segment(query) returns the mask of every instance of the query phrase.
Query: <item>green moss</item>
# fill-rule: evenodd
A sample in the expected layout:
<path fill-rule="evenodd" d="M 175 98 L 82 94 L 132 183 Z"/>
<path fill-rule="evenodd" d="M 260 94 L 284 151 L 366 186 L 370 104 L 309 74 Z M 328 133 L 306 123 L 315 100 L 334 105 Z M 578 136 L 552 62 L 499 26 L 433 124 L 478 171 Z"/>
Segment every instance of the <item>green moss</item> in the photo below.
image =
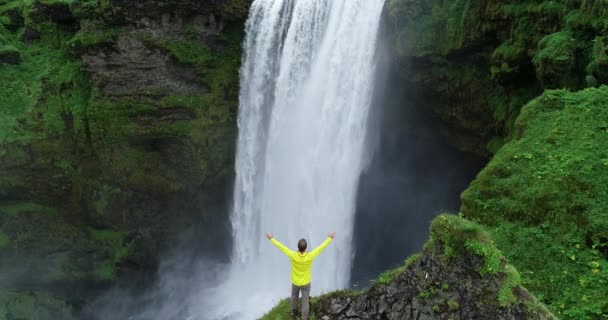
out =
<path fill-rule="evenodd" d="M 80 63 L 65 50 L 47 42 L 53 42 L 62 32 L 53 26 L 48 32 L 43 35 L 43 40 L 31 46 L 15 45 L 21 48 L 22 56 L 22 62 L 18 65 L 10 65 L 0 68 L 0 87 L 2 91 L 3 98 L 0 104 L 0 141 L 7 142 L 17 141 L 26 142 L 50 136 L 59 136 L 69 131 L 77 131 L 84 130 L 84 125 L 82 121 L 88 103 L 89 93 L 89 87 L 87 77 L 80 69 Z M 70 117 L 74 122 L 65 122 Z"/>
<path fill-rule="evenodd" d="M 289 299 L 286 299 L 281 301 L 278 305 L 262 317 L 260 320 L 286 320 L 291 319 L 290 312 L 290 303 Z"/>
<path fill-rule="evenodd" d="M 592 58 L 590 62 L 587 66 L 586 70 L 589 76 L 593 77 L 594 82 L 589 85 L 594 86 L 598 83 L 608 83 L 608 39 L 601 37 L 595 37 L 592 52 Z"/>
<path fill-rule="evenodd" d="M 91 229 L 90 232 L 94 247 L 98 247 L 103 259 L 97 261 L 93 272 L 95 277 L 100 280 L 113 280 L 117 275 L 117 269 L 122 261 L 129 256 L 131 248 L 129 246 L 125 241 L 126 233 L 112 230 L 103 230 Z"/>
<path fill-rule="evenodd" d="M 37 203 L 27 202 L 0 202 L 0 212 L 3 216 L 14 217 L 20 214 L 31 213 L 37 214 L 52 215 L 57 214 L 56 209 L 50 208 L 46 206 Z"/>
<path fill-rule="evenodd" d="M 561 1 L 539 0 L 497 1 L 432 1 L 392 0 L 388 3 L 389 16 L 393 28 L 391 43 L 395 54 L 406 62 L 413 57 L 417 58 L 415 67 L 403 73 L 405 81 L 421 86 L 430 105 L 445 123 L 459 126 L 451 134 L 461 128 L 469 132 L 474 132 L 480 139 L 480 146 L 472 147 L 465 145 L 463 136 L 458 138 L 459 147 L 481 153 L 480 149 L 494 137 L 500 136 L 507 142 L 513 130 L 514 122 L 523 106 L 543 92 L 542 88 L 568 88 L 574 90 L 608 83 L 608 63 L 606 59 L 605 31 L 608 25 L 605 18 L 606 4 L 602 1 Z M 456 68 L 442 68 L 447 64 L 461 66 L 460 71 Z M 494 145 L 488 145 L 490 153 L 496 152 Z M 494 119 L 485 119 L 488 114 Z"/>
<path fill-rule="evenodd" d="M 291 310 L 290 309 L 290 299 L 285 299 L 280 302 L 277 306 L 260 318 L 259 320 L 290 320 L 294 318 L 290 314 Z M 310 320 L 315 320 L 316 318 L 315 312 L 311 310 L 310 316 Z"/>
<path fill-rule="evenodd" d="M 376 282 L 382 284 L 386 285 L 395 279 L 399 275 L 412 265 L 419 259 L 421 255 L 420 253 L 416 253 L 407 258 L 404 262 L 404 265 L 391 269 L 387 270 L 380 274 Z"/>
<path fill-rule="evenodd" d="M 577 78 L 574 74 L 576 65 L 576 58 L 575 53 L 576 45 L 575 40 L 569 32 L 559 32 L 544 37 L 539 42 L 539 50 L 532 60 L 536 68 L 537 77 L 544 88 L 575 88 Z"/>
<path fill-rule="evenodd" d="M 460 309 L 460 305 L 456 300 L 450 299 L 447 303 L 449 312 L 453 312 L 456 311 Z"/>
<path fill-rule="evenodd" d="M 501 148 L 494 158 L 462 195 L 462 213 L 492 227 L 493 238 L 506 256 L 520 271 L 524 285 L 562 319 L 592 319 L 601 315 L 605 307 L 605 301 L 598 297 L 604 296 L 608 277 L 604 248 L 608 247 L 608 217 L 605 210 L 608 205 L 608 119 L 608 86 L 571 93 L 563 90 L 549 91 L 526 106 L 517 120 L 514 131 L 514 139 Z"/>
<path fill-rule="evenodd" d="M 405 260 L 405 266 L 406 268 L 411 266 L 412 265 L 419 259 L 421 254 L 420 253 L 417 253 L 413 254 Z"/>
<path fill-rule="evenodd" d="M 0 64 L 5 63 L 11 63 L 11 62 L 15 63 L 19 61 L 21 53 L 19 49 L 12 45 L 0 45 Z"/>
<path fill-rule="evenodd" d="M 499 257 L 501 253 L 494 253 L 498 250 L 493 247 L 492 241 L 489 235 L 481 225 L 475 223 L 461 218 L 455 215 L 443 214 L 434 219 L 431 225 L 431 239 L 436 242 L 438 241 L 442 246 L 443 254 L 448 260 L 469 252 L 480 256 L 485 259 L 492 259 L 498 255 Z M 488 261 L 486 265 L 490 266 L 494 265 L 493 261 Z"/>
<path fill-rule="evenodd" d="M 385 285 L 392 281 L 394 278 L 405 271 L 406 267 L 407 266 L 402 266 L 397 268 L 389 270 L 386 271 L 381 274 L 378 279 L 378 282 Z"/>
<path fill-rule="evenodd" d="M 492 154 L 496 154 L 505 143 L 505 139 L 502 137 L 494 137 L 488 142 L 487 147 L 487 148 Z"/>
<path fill-rule="evenodd" d="M 496 274 L 500 270 L 502 254 L 492 246 L 477 239 L 470 239 L 465 242 L 465 246 L 467 250 L 483 258 L 485 263 L 477 270 L 482 276 L 488 274 Z"/>
<path fill-rule="evenodd" d="M 361 294 L 361 291 L 349 290 L 339 290 L 331 292 L 322 295 L 318 297 L 311 297 L 310 304 L 310 320 L 318 319 L 316 315 L 319 307 L 318 304 L 319 302 L 334 298 L 355 297 Z M 290 314 L 290 299 L 284 299 L 276 306 L 262 317 L 260 320 L 289 320 L 293 319 Z"/>
<path fill-rule="evenodd" d="M 67 303 L 48 293 L 40 291 L 16 291 L 0 290 L 0 319 L 71 319 L 72 313 L 72 309 Z"/>
<path fill-rule="evenodd" d="M 520 41 L 513 43 L 506 41 L 496 48 L 492 54 L 492 66 L 490 70 L 491 74 L 493 80 L 502 81 L 507 78 L 512 74 L 520 71 L 521 61 L 527 59 L 525 44 Z"/>
<path fill-rule="evenodd" d="M 439 54 L 446 54 L 450 51 L 461 47 L 467 38 L 475 38 L 479 36 L 478 32 L 483 32 L 483 27 L 478 21 L 470 20 L 473 16 L 469 12 L 477 9 L 477 3 L 471 0 L 443 1 L 426 1 L 392 0 L 388 3 L 389 13 L 397 23 L 398 32 L 394 40 L 395 46 L 399 53 L 416 56 Z"/>
<path fill-rule="evenodd" d="M 483 263 L 475 267 L 481 276 L 485 276 L 490 275 L 499 277 L 501 285 L 497 300 L 501 306 L 506 306 L 517 301 L 513 293 L 513 289 L 522 285 L 521 279 L 516 269 L 512 266 L 504 263 L 504 259 L 502 254 L 495 246 L 488 233 L 480 225 L 463 219 L 453 215 L 441 215 L 433 221 L 431 229 L 431 235 L 434 240 L 441 243 L 445 258 L 449 260 L 458 257 L 462 258 L 462 254 L 473 254 L 483 259 Z M 420 293 L 424 296 L 428 295 L 427 291 Z M 449 310 L 453 307 L 448 306 Z"/>
<path fill-rule="evenodd" d="M 506 306 L 510 304 L 515 303 L 517 299 L 513 293 L 513 289 L 521 285 L 521 278 L 517 270 L 511 265 L 505 266 L 504 277 L 502 283 L 501 288 L 498 294 L 498 299 L 501 306 Z"/>
<path fill-rule="evenodd" d="M 249 10 L 250 2 L 249 0 L 229 0 L 224 2 L 222 6 L 222 10 L 224 14 L 224 18 L 232 20 L 244 20 L 247 16 Z"/>
<path fill-rule="evenodd" d="M 9 237 L 4 232 L 0 230 L 0 249 L 6 248 L 9 245 L 10 241 Z"/>
<path fill-rule="evenodd" d="M 67 43 L 70 48 L 77 53 L 81 53 L 91 49 L 102 47 L 110 47 L 114 45 L 117 39 L 119 30 L 114 28 L 109 28 L 100 23 L 90 23 L 82 27 Z"/>
<path fill-rule="evenodd" d="M 319 301 L 321 300 L 325 300 L 335 298 L 355 297 L 361 294 L 361 291 L 355 290 L 346 289 L 344 290 L 337 290 L 332 292 L 326 293 L 318 297 L 313 297 L 311 300 L 313 305 Z"/>

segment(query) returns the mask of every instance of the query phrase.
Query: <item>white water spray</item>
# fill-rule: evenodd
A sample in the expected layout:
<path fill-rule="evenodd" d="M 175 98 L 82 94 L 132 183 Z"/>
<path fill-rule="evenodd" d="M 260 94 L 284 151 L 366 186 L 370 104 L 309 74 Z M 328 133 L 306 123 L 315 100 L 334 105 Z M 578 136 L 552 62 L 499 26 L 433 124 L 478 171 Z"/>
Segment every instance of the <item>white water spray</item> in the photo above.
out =
<path fill-rule="evenodd" d="M 374 59 L 379 23 L 384 0 L 255 0 L 250 10 L 241 79 L 240 107 L 233 216 L 234 248 L 232 263 L 226 279 L 217 289 L 211 300 L 218 302 L 204 308 L 210 319 L 255 319 L 289 294 L 289 261 L 263 237 L 263 231 L 273 232 L 280 241 L 293 249 L 299 238 L 306 238 L 311 248 L 321 243 L 330 231 L 338 231 L 338 237 L 314 263 L 311 289 L 315 294 L 348 286 L 352 256 L 352 236 L 357 185 L 364 162 L 366 129 L 372 94 L 375 66 Z"/>

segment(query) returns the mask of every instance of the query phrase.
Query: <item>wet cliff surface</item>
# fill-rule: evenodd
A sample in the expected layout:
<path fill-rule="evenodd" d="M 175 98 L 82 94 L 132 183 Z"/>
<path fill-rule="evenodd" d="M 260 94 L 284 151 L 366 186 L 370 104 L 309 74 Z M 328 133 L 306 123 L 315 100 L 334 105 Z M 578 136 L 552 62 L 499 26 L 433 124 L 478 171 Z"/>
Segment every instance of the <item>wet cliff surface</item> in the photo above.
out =
<path fill-rule="evenodd" d="M 233 166 L 238 88 L 238 76 L 244 20 L 249 3 L 239 1 L 1 1 L 0 6 L 0 220 L 1 319 L 52 319 L 67 318 L 98 293 L 121 279 L 148 278 L 157 267 L 159 256 L 189 234 L 196 234 L 201 243 L 219 239 L 229 244 L 225 203 L 230 194 Z M 215 254 L 227 251 L 217 244 L 200 245 L 200 254 Z"/>
<path fill-rule="evenodd" d="M 429 1 L 391 0 L 386 7 L 392 26 L 392 54 L 402 67 L 403 82 L 406 93 L 417 106 L 432 111 L 440 122 L 447 141 L 460 148 L 490 158 L 490 162 L 461 196 L 461 210 L 464 215 L 491 227 L 497 246 L 521 273 L 524 285 L 559 317 L 565 319 L 600 319 L 608 314 L 608 306 L 604 297 L 608 295 L 606 262 L 607 231 L 605 208 L 605 129 L 606 115 L 604 111 L 608 66 L 606 42 L 608 4 L 604 1 L 497 1 Z"/>

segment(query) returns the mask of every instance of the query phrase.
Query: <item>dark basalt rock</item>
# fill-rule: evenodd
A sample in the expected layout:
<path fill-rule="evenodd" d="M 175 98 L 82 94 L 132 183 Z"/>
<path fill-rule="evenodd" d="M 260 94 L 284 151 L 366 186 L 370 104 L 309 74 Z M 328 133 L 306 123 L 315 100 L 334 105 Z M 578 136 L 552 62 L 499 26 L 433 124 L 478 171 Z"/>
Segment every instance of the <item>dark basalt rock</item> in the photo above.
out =
<path fill-rule="evenodd" d="M 0 65 L 5 64 L 18 64 L 21 60 L 21 55 L 19 51 L 17 49 L 13 48 L 0 48 Z"/>
<path fill-rule="evenodd" d="M 111 98 L 117 98 L 129 96 L 149 96 L 152 89 L 156 94 L 164 95 L 173 94 L 202 94 L 208 91 L 198 78 L 192 67 L 180 64 L 159 49 L 147 46 L 141 39 L 137 38 L 136 31 L 119 36 L 115 49 L 109 52 L 101 51 L 83 54 L 82 58 L 85 64 L 85 68 L 91 75 L 93 84 L 107 96 Z"/>
<path fill-rule="evenodd" d="M 519 319 L 529 319 L 542 320 L 555 318 L 534 296 L 516 282 L 518 278 L 517 271 L 498 256 L 500 252 L 495 248 L 484 231 L 476 230 L 476 225 L 451 215 L 442 215 L 433 222 L 431 239 L 420 256 L 412 258 L 403 269 L 390 276 L 384 276 L 368 290 L 363 292 L 336 292 L 321 297 L 312 304 L 317 319 L 332 320 L 378 319 L 387 320 L 424 320 Z M 482 256 L 470 249 L 474 243 L 484 247 Z M 487 269 L 494 254 L 496 263 L 500 265 L 499 270 Z"/>

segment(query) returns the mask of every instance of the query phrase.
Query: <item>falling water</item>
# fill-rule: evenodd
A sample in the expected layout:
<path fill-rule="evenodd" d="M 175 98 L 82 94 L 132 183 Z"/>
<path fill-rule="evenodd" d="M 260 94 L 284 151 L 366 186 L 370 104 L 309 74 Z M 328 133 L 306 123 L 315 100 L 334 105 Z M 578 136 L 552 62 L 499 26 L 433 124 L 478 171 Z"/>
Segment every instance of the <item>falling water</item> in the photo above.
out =
<path fill-rule="evenodd" d="M 250 9 L 241 78 L 240 111 L 238 120 L 239 132 L 236 166 L 237 171 L 232 218 L 234 247 L 232 263 L 226 278 L 213 295 L 217 302 L 206 309 L 212 319 L 254 319 L 289 294 L 289 261 L 262 236 L 264 231 L 272 232 L 279 241 L 294 249 L 299 238 L 307 238 L 310 248 L 320 244 L 330 231 L 337 231 L 338 237 L 314 263 L 311 291 L 315 294 L 348 286 L 352 256 L 352 235 L 357 184 L 364 164 L 367 122 L 371 101 L 375 66 L 374 59 L 379 22 L 384 0 L 255 0 Z"/>

